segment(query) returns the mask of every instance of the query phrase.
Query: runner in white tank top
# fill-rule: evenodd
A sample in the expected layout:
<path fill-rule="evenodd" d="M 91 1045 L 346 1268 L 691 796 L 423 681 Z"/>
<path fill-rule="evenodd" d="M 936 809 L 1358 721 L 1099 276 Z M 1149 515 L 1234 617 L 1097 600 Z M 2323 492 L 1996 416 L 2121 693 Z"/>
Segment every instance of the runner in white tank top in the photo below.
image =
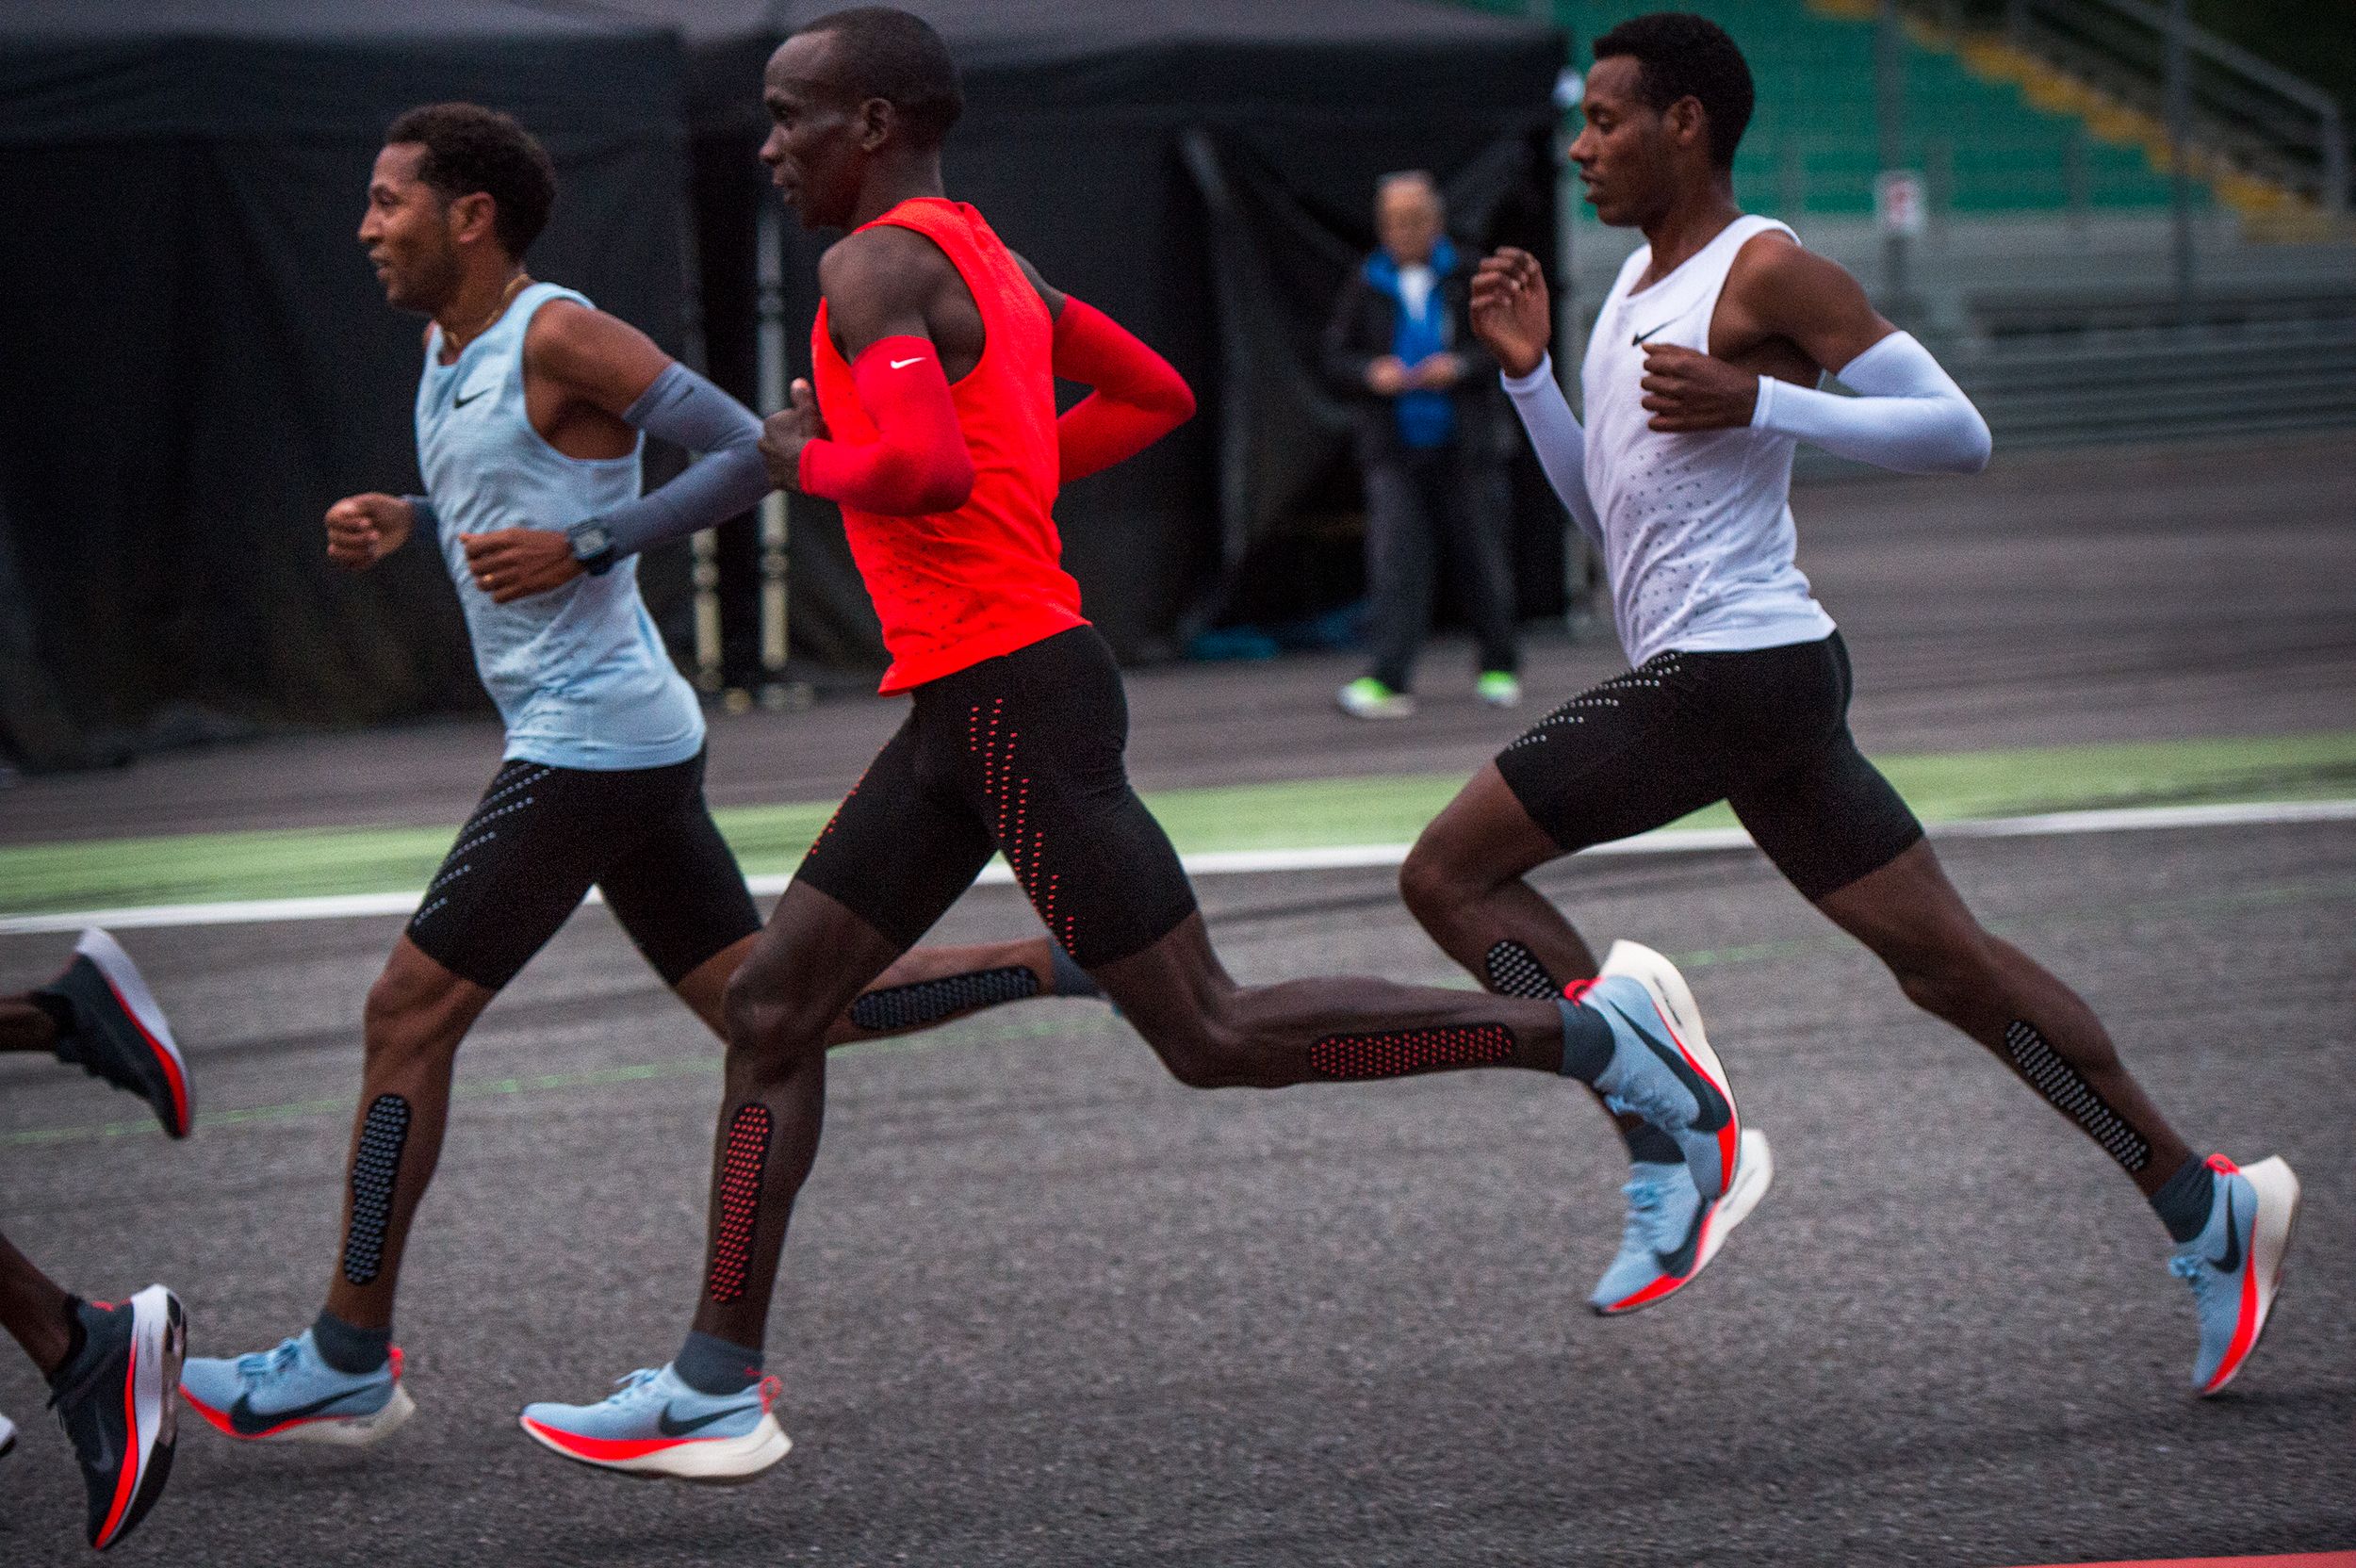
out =
<path fill-rule="evenodd" d="M 1631 665 L 1669 649 L 1738 650 L 1824 639 L 1835 629 L 1794 563 L 1796 535 L 1788 499 L 1793 444 L 1789 437 L 1743 427 L 1681 435 L 1652 431 L 1641 385 L 1648 348 L 1674 346 L 1705 352 L 1718 302 L 1739 251 L 1756 235 L 1792 232 L 1772 219 L 1745 215 L 1728 224 L 1696 253 L 1644 287 L 1652 250 L 1641 247 L 1625 264 L 1597 318 L 1584 363 L 1586 487 L 1602 525 L 1615 618 Z"/>
<path fill-rule="evenodd" d="M 1597 39 L 1574 158 L 1601 220 L 1645 233 L 1599 315 L 1583 369 L 1589 427 L 1582 433 L 1549 373 L 1550 305 L 1537 261 L 1509 250 L 1481 264 L 1472 312 L 1559 496 L 1605 553 L 1630 671 L 1559 707 L 1483 768 L 1421 838 L 1401 874 L 1411 907 L 1439 943 L 1494 989 L 1579 984 L 1597 972 L 1592 950 L 1523 877 L 1531 868 L 1583 847 L 1653 828 L 1722 797 L 1798 890 L 1886 961 L 1908 997 L 1984 1044 L 2133 1177 L 2177 1245 L 2169 1269 L 2193 1284 L 2201 1330 L 2193 1386 L 2214 1394 L 2241 1369 L 2269 1312 L 2298 1200 L 2298 1181 L 2279 1159 L 2249 1168 L 2193 1154 L 2122 1066 L 2099 1020 L 2055 977 L 1977 925 L 1904 802 L 1857 749 L 1845 722 L 1851 674 L 1841 640 L 1797 569 L 1787 486 L 1795 439 L 1899 471 L 1976 471 L 1989 452 L 1987 426 L 1927 351 L 1877 314 L 1853 277 L 1735 204 L 1730 163 L 1753 103 L 1748 69 L 1730 38 L 1702 18 L 1661 14 L 1628 22 Z M 1599 1311 L 1620 1312 L 1661 1298 L 1691 1279 L 1741 1210 L 1742 1181 L 1714 1204 L 1654 1152 L 1637 1151 L 1627 1243 L 1593 1300 Z M 1859 396 L 1842 399 L 1814 389 L 1829 371 Z"/>

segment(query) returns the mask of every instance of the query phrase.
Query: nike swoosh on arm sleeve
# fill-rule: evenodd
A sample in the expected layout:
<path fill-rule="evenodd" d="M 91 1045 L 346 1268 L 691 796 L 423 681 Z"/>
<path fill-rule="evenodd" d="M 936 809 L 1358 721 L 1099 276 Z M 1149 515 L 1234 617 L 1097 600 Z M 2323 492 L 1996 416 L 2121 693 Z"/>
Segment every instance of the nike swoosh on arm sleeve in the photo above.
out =
<path fill-rule="evenodd" d="M 814 439 L 803 448 L 799 462 L 799 484 L 804 493 L 834 500 L 864 512 L 886 515 L 924 515 L 955 510 L 970 498 L 976 474 L 957 417 L 953 395 L 934 345 L 925 338 L 895 335 L 870 345 L 850 367 L 855 388 L 876 431 L 878 439 L 866 443 Z M 892 369 L 892 360 L 924 362 Z"/>

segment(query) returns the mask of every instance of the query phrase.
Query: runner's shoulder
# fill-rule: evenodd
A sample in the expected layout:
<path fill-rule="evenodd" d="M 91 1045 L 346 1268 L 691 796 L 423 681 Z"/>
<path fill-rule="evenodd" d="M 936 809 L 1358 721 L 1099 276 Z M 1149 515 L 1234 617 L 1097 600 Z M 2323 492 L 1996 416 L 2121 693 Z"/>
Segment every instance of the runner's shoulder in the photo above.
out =
<path fill-rule="evenodd" d="M 1751 237 L 1739 247 L 1728 273 L 1726 287 L 1749 297 L 1759 291 L 1780 294 L 1789 291 L 1858 286 L 1850 272 L 1828 257 L 1807 249 L 1792 235 L 1781 229 L 1768 229 Z"/>
<path fill-rule="evenodd" d="M 669 363 L 669 356 L 642 331 L 619 318 L 581 302 L 562 297 L 548 300 L 535 311 L 524 335 L 523 352 L 528 372 L 585 389 L 603 389 L 611 385 L 640 390 Z"/>
<path fill-rule="evenodd" d="M 846 297 L 885 302 L 924 301 L 935 293 L 945 276 L 955 276 L 955 269 L 945 252 L 928 237 L 899 224 L 875 224 L 848 234 L 829 246 L 819 258 L 818 274 L 822 295 L 838 307 Z"/>

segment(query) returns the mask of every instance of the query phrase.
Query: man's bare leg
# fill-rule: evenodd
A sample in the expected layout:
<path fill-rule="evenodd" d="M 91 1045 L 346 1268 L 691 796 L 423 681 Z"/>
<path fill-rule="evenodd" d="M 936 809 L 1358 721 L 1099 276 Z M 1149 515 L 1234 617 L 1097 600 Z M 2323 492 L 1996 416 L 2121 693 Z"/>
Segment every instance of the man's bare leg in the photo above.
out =
<path fill-rule="evenodd" d="M 2099 1019 L 2074 992 L 2016 947 L 1983 929 L 1949 881 L 1929 843 L 1922 841 L 1880 869 L 1818 900 L 1823 912 L 1882 958 L 1910 1000 L 1970 1036 L 2044 1096 L 2127 1171 L 2144 1196 L 2151 1199 L 2184 1167 L 2192 1152 L 2125 1068 Z"/>

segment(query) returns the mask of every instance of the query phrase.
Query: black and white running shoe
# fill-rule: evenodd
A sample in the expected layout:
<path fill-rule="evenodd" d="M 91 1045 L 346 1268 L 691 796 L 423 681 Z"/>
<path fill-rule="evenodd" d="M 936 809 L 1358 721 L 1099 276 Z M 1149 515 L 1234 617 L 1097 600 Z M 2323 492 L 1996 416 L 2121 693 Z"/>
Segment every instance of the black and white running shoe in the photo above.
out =
<path fill-rule="evenodd" d="M 52 1378 L 51 1408 L 71 1442 L 86 1480 L 89 1544 L 102 1552 L 119 1542 L 139 1523 L 163 1491 L 171 1470 L 176 1435 L 177 1388 L 186 1348 L 185 1313 L 176 1296 L 161 1285 L 152 1285 L 119 1306 L 88 1301 L 78 1310 L 86 1336 L 82 1350 Z"/>
<path fill-rule="evenodd" d="M 73 960 L 58 978 L 34 994 L 66 1001 L 74 1021 L 56 1047 L 58 1059 L 142 1097 L 153 1106 L 166 1132 L 174 1138 L 187 1136 L 192 1125 L 192 1096 L 184 1061 L 164 1015 L 130 957 L 109 934 L 93 926 L 82 933 Z"/>

